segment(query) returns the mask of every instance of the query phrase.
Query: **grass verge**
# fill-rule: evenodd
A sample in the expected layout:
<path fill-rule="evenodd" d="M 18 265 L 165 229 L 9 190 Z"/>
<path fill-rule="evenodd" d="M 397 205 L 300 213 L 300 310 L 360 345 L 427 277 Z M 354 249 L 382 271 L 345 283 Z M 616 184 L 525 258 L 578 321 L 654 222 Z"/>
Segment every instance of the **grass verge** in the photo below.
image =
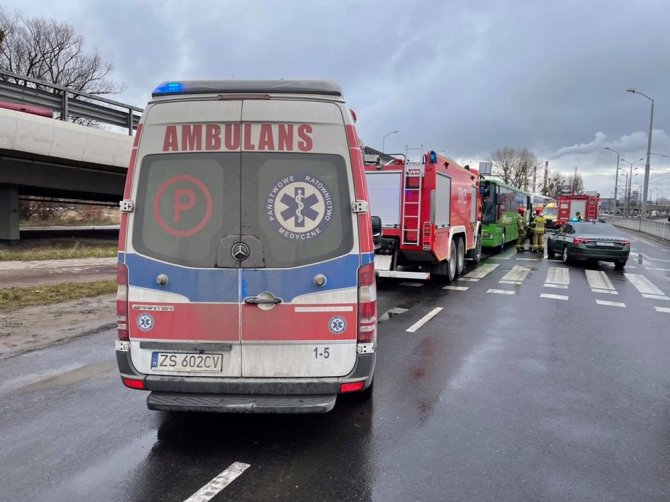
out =
<path fill-rule="evenodd" d="M 116 257 L 118 252 L 117 244 L 84 244 L 79 242 L 53 243 L 37 246 L 32 245 L 18 246 L 4 246 L 0 247 L 0 261 L 8 261 L 12 260 L 23 261 L 44 260 L 57 259 L 103 257 Z"/>
<path fill-rule="evenodd" d="M 0 289 L 0 312 L 14 310 L 26 307 L 38 305 L 44 305 L 97 296 L 115 293 L 117 289 L 116 281 L 110 280 L 101 281 L 82 283 L 66 283 L 50 285 L 43 285 L 28 287 L 16 287 Z"/>

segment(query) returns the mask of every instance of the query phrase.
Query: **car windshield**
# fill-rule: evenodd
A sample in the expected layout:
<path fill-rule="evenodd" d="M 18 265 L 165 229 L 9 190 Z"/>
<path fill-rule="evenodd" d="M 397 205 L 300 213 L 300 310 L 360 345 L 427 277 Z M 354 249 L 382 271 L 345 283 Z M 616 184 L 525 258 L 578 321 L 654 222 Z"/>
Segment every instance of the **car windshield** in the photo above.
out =
<path fill-rule="evenodd" d="M 557 208 L 544 208 L 543 211 L 544 216 L 556 216 L 557 214 Z"/>

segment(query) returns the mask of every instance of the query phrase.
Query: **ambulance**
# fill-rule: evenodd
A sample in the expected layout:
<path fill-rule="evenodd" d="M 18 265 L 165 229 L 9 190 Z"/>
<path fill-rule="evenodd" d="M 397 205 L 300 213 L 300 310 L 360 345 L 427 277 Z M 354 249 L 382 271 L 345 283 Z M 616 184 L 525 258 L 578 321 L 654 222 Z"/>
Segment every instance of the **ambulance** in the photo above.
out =
<path fill-rule="evenodd" d="M 376 356 L 376 295 L 372 230 L 361 150 L 352 115 L 337 84 L 327 81 L 235 81 L 170 81 L 157 86 L 145 110 L 134 139 L 121 213 L 122 217 L 119 240 L 116 355 L 122 381 L 128 388 L 148 391 L 147 406 L 153 410 L 276 413 L 309 413 L 331 411 L 339 394 L 355 393 L 362 398 L 371 395 Z"/>

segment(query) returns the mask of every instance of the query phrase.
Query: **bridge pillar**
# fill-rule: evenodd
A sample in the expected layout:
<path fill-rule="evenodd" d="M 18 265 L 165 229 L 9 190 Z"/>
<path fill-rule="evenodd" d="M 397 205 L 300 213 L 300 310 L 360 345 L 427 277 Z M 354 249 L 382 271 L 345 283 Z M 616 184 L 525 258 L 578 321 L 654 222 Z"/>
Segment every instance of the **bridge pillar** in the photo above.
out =
<path fill-rule="evenodd" d="M 19 227 L 19 216 L 18 193 L 18 188 L 14 185 L 6 185 L 2 184 L 0 187 L 0 242 L 18 243 L 20 238 Z"/>

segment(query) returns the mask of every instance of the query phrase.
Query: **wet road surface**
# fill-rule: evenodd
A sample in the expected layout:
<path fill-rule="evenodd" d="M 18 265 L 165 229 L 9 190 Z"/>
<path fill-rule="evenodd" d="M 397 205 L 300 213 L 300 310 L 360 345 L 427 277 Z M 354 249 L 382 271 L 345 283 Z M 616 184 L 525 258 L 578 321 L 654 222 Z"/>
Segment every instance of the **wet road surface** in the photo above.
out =
<path fill-rule="evenodd" d="M 507 250 L 467 270 L 470 275 L 444 289 L 443 283 L 379 282 L 379 353 L 374 395 L 368 402 L 340 398 L 333 412 L 312 416 L 263 416 L 155 413 L 146 409 L 144 393 L 122 388 L 113 359 L 113 330 L 4 360 L 0 366 L 0 500 L 83 500 L 144 501 L 185 500 L 234 464 L 250 466 L 211 500 L 259 501 L 276 500 L 315 501 L 506 500 L 670 500 L 670 329 L 670 251 L 657 243 L 633 237 L 634 255 L 623 273 L 606 264 L 565 266 L 560 262 Z"/>

